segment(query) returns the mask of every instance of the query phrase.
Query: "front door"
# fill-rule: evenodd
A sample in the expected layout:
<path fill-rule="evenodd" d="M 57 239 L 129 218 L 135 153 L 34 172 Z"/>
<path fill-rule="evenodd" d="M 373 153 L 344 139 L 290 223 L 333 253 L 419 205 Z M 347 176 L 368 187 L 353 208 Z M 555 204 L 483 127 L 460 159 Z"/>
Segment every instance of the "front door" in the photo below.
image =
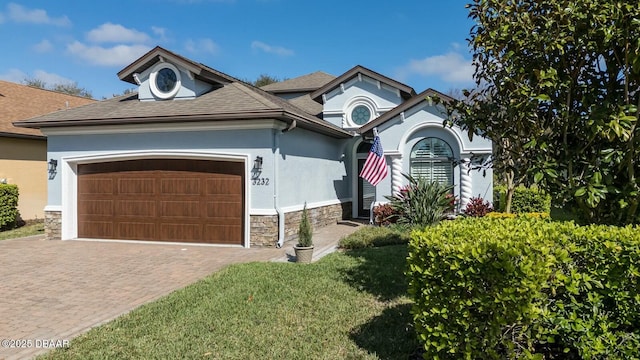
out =
<path fill-rule="evenodd" d="M 371 205 L 375 200 L 375 194 L 376 196 L 375 188 L 369 182 L 358 176 L 358 216 L 360 217 L 369 218 Z M 358 159 L 358 173 L 359 175 L 364 166 L 366 159 Z"/>

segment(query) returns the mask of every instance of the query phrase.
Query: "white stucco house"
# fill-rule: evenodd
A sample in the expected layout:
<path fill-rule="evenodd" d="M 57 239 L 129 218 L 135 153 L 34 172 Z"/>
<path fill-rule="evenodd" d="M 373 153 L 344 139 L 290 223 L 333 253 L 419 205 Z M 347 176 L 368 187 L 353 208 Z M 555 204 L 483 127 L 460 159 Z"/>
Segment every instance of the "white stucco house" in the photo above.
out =
<path fill-rule="evenodd" d="M 260 245 L 273 246 L 295 237 L 302 208 L 306 202 L 315 226 L 322 226 L 344 218 L 369 217 L 370 203 L 383 200 L 404 184 L 403 172 L 455 185 L 454 192 L 463 206 L 473 195 L 492 201 L 492 174 L 471 171 L 457 161 L 476 155 L 491 155 L 491 142 L 479 136 L 472 141 L 459 128 L 443 128 L 443 111 L 426 99 L 428 95 L 445 96 L 430 89 L 418 94 L 411 87 L 361 66 L 356 66 L 338 77 L 318 72 L 258 88 L 160 47 L 156 47 L 119 72 L 119 78 L 138 87 L 135 93 L 19 122 L 15 126 L 40 129 L 48 138 L 48 158 L 58 164 L 48 183 L 48 204 L 45 209 L 47 237 L 51 239 L 100 239 L 203 243 L 246 247 Z M 374 127 L 378 130 L 390 173 L 376 188 L 357 176 L 369 151 Z"/>

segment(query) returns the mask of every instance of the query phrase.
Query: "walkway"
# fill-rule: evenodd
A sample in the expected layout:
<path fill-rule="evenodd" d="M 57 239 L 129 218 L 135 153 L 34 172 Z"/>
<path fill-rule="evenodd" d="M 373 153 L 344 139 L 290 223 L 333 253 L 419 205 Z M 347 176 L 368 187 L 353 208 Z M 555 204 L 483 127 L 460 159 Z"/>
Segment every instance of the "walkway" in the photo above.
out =
<path fill-rule="evenodd" d="M 250 249 L 184 245 L 145 244 L 89 241 L 47 241 L 39 237 L 0 241 L 0 340 L 4 340 L 0 347 L 0 359 L 26 359 L 47 351 L 45 341 L 67 341 L 91 328 L 109 321 L 141 305 L 157 299 L 198 280 L 230 264 L 257 261 L 290 261 L 294 260 L 293 243 L 287 243 L 282 249 L 268 248 L 254 248 Z M 330 225 L 314 233 L 315 252 L 314 260 L 335 250 L 338 240 L 356 229 L 355 223 Z M 24 343 L 25 348 L 7 348 L 5 340 L 20 340 L 31 340 L 31 344 Z"/>

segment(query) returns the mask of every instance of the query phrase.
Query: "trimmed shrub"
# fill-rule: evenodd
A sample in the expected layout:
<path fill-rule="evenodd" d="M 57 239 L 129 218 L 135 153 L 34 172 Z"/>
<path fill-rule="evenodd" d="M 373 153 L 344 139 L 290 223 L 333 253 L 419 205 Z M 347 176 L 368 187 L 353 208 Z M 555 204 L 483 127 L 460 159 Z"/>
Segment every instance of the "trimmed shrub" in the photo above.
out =
<path fill-rule="evenodd" d="M 512 201 L 511 210 L 512 213 L 550 213 L 551 209 L 551 196 L 543 191 L 535 187 L 518 186 L 515 189 Z M 494 186 L 494 209 L 497 211 L 504 212 L 506 204 L 506 186 Z"/>
<path fill-rule="evenodd" d="M 17 223 L 19 214 L 17 209 L 19 196 L 19 191 L 17 185 L 11 184 L 0 184 L 0 230 L 14 229 Z"/>
<path fill-rule="evenodd" d="M 468 203 L 463 211 L 464 215 L 475 217 L 482 217 L 493 211 L 492 205 L 487 201 L 486 201 L 480 197 L 472 197 Z"/>
<path fill-rule="evenodd" d="M 409 241 L 409 235 L 410 231 L 408 227 L 404 227 L 400 225 L 392 225 L 388 227 L 366 226 L 343 238 L 339 242 L 339 247 L 347 249 L 357 249 L 390 245 L 407 244 Z"/>
<path fill-rule="evenodd" d="M 526 213 L 516 214 L 512 213 L 494 212 L 490 212 L 485 215 L 486 217 L 499 219 L 510 218 L 523 217 L 528 218 L 549 219 L 551 214 L 547 213 L 540 213 L 536 212 L 532 213 Z"/>
<path fill-rule="evenodd" d="M 424 358 L 459 359 L 547 358 L 552 359 L 636 359 L 640 340 L 640 228 L 619 228 L 600 226 L 580 227 L 571 222 L 553 222 L 529 216 L 519 216 L 515 218 L 470 218 L 442 223 L 425 231 L 413 231 L 409 249 L 409 290 L 414 300 L 413 315 L 417 333 L 425 348 Z"/>

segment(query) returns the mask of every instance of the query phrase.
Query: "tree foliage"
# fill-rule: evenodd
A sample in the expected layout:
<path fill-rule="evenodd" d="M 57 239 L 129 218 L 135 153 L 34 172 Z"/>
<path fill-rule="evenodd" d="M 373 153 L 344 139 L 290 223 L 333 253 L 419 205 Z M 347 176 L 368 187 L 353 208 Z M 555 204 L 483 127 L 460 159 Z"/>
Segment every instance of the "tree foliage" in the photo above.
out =
<path fill-rule="evenodd" d="M 91 92 L 85 88 L 80 87 L 77 82 L 62 83 L 58 83 L 48 86 L 44 80 L 37 78 L 26 78 L 23 80 L 23 84 L 30 86 L 62 93 L 70 95 L 83 97 L 88 98 L 93 98 Z"/>
<path fill-rule="evenodd" d="M 637 125 L 640 103 L 640 8 L 635 0 L 520 0 L 475 0 L 469 5 L 470 17 L 477 23 L 471 28 L 470 38 L 478 90 L 466 93 L 467 99 L 449 106 L 458 116 L 451 121 L 468 128 L 470 135 L 482 133 L 494 141 L 496 161 L 512 177 L 513 185 L 530 178 L 561 200 L 575 204 L 582 218 L 588 222 L 619 224 L 637 223 L 639 219 L 640 191 L 640 131 Z"/>
<path fill-rule="evenodd" d="M 274 76 L 267 74 L 262 74 L 254 81 L 248 81 L 248 82 L 257 87 L 261 87 L 272 83 L 276 83 L 282 81 L 282 80 L 275 76 Z"/>

